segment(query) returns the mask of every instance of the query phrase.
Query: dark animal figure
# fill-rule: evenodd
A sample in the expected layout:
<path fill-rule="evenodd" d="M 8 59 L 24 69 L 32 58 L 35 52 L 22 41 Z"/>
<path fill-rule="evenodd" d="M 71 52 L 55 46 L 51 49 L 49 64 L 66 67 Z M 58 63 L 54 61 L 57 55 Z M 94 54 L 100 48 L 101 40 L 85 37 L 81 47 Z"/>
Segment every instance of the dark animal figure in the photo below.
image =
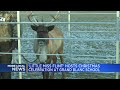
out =
<path fill-rule="evenodd" d="M 64 44 L 63 40 L 59 39 L 58 40 L 52 39 L 43 39 L 46 38 L 63 38 L 63 34 L 60 29 L 59 29 L 53 25 L 46 26 L 43 24 L 38 24 L 40 25 L 33 24 L 35 25 L 31 25 L 31 28 L 35 31 L 37 32 L 36 38 L 42 38 L 40 39 L 36 39 L 34 43 L 34 52 L 38 54 L 43 54 L 41 55 L 36 55 L 36 56 L 38 59 L 39 61 L 40 59 L 40 63 L 49 64 L 53 61 L 54 65 L 55 63 L 56 65 L 57 59 L 56 55 L 46 55 L 49 54 L 63 54 L 63 48 Z M 42 72 L 43 74 L 43 79 L 49 79 L 49 72 Z M 62 55 L 60 55 L 61 62 L 62 64 L 64 63 L 64 59 Z M 50 78 L 50 79 L 54 79 L 54 72 L 52 72 Z M 66 78 L 65 77 L 65 73 L 63 71 L 62 73 L 62 79 Z M 28 17 L 30 21 L 33 21 L 29 18 L 33 16 L 32 15 L 31 13 Z M 56 17 L 53 18 L 56 19 Z M 36 21 L 38 21 L 37 19 Z M 54 19 L 53 21 L 55 21 Z"/>

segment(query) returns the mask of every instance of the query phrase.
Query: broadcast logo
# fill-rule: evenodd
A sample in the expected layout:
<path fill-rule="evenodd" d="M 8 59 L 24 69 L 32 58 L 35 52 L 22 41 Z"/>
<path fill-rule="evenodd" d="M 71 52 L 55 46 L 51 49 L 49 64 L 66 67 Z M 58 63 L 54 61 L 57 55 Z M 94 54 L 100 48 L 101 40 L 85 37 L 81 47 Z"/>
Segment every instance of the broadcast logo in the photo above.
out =
<path fill-rule="evenodd" d="M 11 72 L 26 72 L 26 64 L 10 64 L 6 66 L 9 68 L 11 68 Z"/>

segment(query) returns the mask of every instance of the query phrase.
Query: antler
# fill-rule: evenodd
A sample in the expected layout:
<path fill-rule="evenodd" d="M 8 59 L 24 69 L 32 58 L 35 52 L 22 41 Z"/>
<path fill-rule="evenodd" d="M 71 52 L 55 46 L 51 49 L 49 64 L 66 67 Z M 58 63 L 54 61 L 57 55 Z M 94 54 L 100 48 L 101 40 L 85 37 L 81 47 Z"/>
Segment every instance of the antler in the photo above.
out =
<path fill-rule="evenodd" d="M 34 21 L 37 22 L 39 21 L 33 16 L 35 15 L 32 15 L 32 10 L 31 12 L 28 16 L 29 21 L 32 22 L 31 17 L 33 17 Z M 38 25 L 34 23 L 32 23 L 35 25 Z"/>
<path fill-rule="evenodd" d="M 59 10 L 54 17 L 52 14 L 51 16 L 53 19 L 49 22 L 53 22 L 57 20 L 60 16 Z"/>
<path fill-rule="evenodd" d="M 54 17 L 52 14 L 51 16 L 53 19 L 49 22 L 53 22 L 57 20 L 60 16 L 59 10 Z M 32 10 L 31 12 L 28 16 L 29 21 L 32 22 L 31 17 L 33 18 L 35 22 L 39 22 L 38 21 L 34 16 L 32 13 Z M 42 15 L 42 20 L 41 20 L 43 23 L 43 17 Z M 32 23 L 35 25 L 36 25 L 38 24 Z"/>

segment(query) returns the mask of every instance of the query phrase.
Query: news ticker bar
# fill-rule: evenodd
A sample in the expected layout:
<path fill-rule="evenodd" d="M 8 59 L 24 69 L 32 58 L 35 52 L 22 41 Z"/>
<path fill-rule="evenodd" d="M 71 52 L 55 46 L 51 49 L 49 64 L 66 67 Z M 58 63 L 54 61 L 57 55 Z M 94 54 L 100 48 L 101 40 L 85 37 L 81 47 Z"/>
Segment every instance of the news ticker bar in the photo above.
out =
<path fill-rule="evenodd" d="M 0 64 L 0 72 L 120 72 L 120 64 Z"/>

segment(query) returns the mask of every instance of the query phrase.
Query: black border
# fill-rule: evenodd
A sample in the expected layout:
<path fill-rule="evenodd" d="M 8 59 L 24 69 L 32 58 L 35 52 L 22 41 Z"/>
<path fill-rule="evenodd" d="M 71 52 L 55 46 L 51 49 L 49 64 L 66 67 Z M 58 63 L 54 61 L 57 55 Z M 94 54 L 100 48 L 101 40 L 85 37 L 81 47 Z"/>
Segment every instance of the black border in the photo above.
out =
<path fill-rule="evenodd" d="M 0 82 L 1 87 L 4 87 L 4 89 L 10 87 L 17 89 L 27 89 L 25 88 L 34 90 L 37 89 L 49 89 L 47 90 L 53 89 L 64 90 L 62 89 L 70 90 L 68 89 L 78 90 L 82 89 L 86 90 L 84 89 L 88 88 L 88 90 L 96 88 L 94 89 L 105 89 L 105 87 L 107 87 L 106 89 L 109 89 L 109 87 L 113 87 L 115 89 L 114 85 L 117 86 L 119 86 L 119 82 L 120 78 L 119 80 L 115 79 L 64 79 L 66 80 L 60 79 L 45 79 L 47 80 L 43 79 L 45 80 L 41 79 L 20 79 L 22 80 L 18 79 L 14 79 L 8 80 L 9 79 L 5 80 L 1 79 Z"/>
<path fill-rule="evenodd" d="M 2 0 L 2 4 L 0 1 L 1 5 L 0 3 L 0 10 L 5 11 L 114 11 L 112 10 L 116 11 L 118 10 L 119 12 L 120 8 L 120 4 L 119 0 L 114 1 L 116 0 L 14 0 L 16 1 L 9 0 L 5 1 L 7 0 Z"/>

